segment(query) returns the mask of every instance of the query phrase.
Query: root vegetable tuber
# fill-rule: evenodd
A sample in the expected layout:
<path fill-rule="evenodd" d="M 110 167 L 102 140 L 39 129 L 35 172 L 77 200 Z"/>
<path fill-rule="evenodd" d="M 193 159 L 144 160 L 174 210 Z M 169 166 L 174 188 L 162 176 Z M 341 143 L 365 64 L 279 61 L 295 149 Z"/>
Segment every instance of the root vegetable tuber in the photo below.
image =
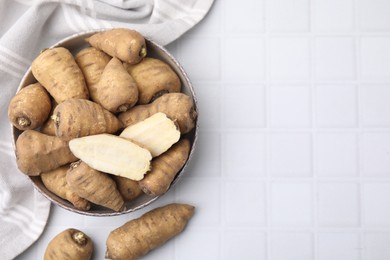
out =
<path fill-rule="evenodd" d="M 71 260 L 75 259 L 80 260 L 88 260 L 92 258 L 93 250 L 94 248 L 92 240 L 84 233 L 82 231 L 75 229 L 71 228 L 63 231 L 54 237 L 49 243 L 45 251 L 44 260 Z"/>
<path fill-rule="evenodd" d="M 106 109 L 113 113 L 126 111 L 132 107 L 137 103 L 138 99 L 138 89 L 136 83 L 130 75 L 125 69 L 121 61 L 114 57 L 110 61 L 106 66 L 104 70 L 98 83 L 90 86 L 90 93 L 92 100 L 99 104 Z"/>
<path fill-rule="evenodd" d="M 105 133 L 114 133 L 122 127 L 121 122 L 111 113 L 99 105 L 91 101 L 83 99 L 70 99 L 58 105 L 53 112 L 53 120 L 55 121 L 56 131 L 56 135 L 62 139 L 67 140 L 84 136 Z"/>
<path fill-rule="evenodd" d="M 122 28 L 113 29 L 97 33 L 86 39 L 89 44 L 98 49 L 103 51 L 112 57 L 116 57 L 121 60 L 130 64 L 135 64 L 139 62 L 146 56 L 147 52 L 145 40 L 141 34 L 134 30 Z"/>
<path fill-rule="evenodd" d="M 143 192 L 149 195 L 153 196 L 157 196 L 161 195 L 167 191 L 169 187 L 176 175 L 184 165 L 188 158 L 190 147 L 190 143 L 188 139 L 183 139 L 175 144 L 166 152 L 152 160 L 152 167 L 150 172 L 140 181 L 139 180 L 139 185 Z"/>
<path fill-rule="evenodd" d="M 163 207 L 154 209 L 137 219 L 129 221 L 122 226 L 112 231 L 109 235 L 106 242 L 107 249 L 106 254 L 106 258 L 116 260 L 123 259 L 130 260 L 137 259 L 152 250 L 164 244 L 170 239 L 183 231 L 188 221 L 192 216 L 194 212 L 194 206 L 183 204 L 170 204 Z"/>
<path fill-rule="evenodd" d="M 47 189 L 63 199 L 67 200 L 73 204 L 75 208 L 86 211 L 90 209 L 90 202 L 87 200 L 81 197 L 71 190 L 67 182 L 66 178 L 66 174 L 69 168 L 69 165 L 65 165 L 54 170 L 47 172 L 41 173 L 41 179 L 44 185 Z"/>
<path fill-rule="evenodd" d="M 146 172 L 150 170 L 150 162 L 152 157 L 149 151 L 139 146 L 128 140 L 114 135 L 104 134 L 100 134 L 73 139 L 69 142 L 69 146 L 73 154 L 94 169 L 104 172 L 128 178 L 134 180 L 141 180 Z"/>
<path fill-rule="evenodd" d="M 137 84 L 139 92 L 139 97 L 138 104 L 147 104 L 149 103 L 161 95 L 167 93 L 180 92 L 181 88 L 181 84 L 180 80 L 178 76 L 169 65 L 164 62 L 160 60 L 155 58 L 145 57 L 139 64 L 133 65 L 125 64 L 126 69 L 131 75 L 134 79 Z"/>
<path fill-rule="evenodd" d="M 61 166 L 77 160 L 77 159 L 71 152 L 68 146 L 68 142 L 61 140 L 60 138 L 43 134 L 34 130 L 26 130 L 20 135 L 16 141 L 16 157 L 18 168 L 24 173 L 30 176 L 36 176 L 43 172 L 45 172 L 56 169 Z"/>
<path fill-rule="evenodd" d="M 91 87 L 99 81 L 104 69 L 108 63 L 111 59 L 111 57 L 105 53 L 93 47 L 87 47 L 78 52 L 75 57 L 75 60 L 78 65 L 83 73 L 87 86 L 90 91 L 90 95 L 92 96 Z"/>
<path fill-rule="evenodd" d="M 23 88 L 12 98 L 8 108 L 8 117 L 10 121 L 14 126 L 20 130 L 34 129 L 42 125 L 47 119 L 51 110 L 51 105 L 50 96 L 40 83 L 36 83 L 27 86 Z"/>
<path fill-rule="evenodd" d="M 50 94 L 56 101 L 59 104 L 64 101 L 71 98 L 78 98 L 85 99 L 89 98 L 88 90 L 82 73 L 75 61 L 72 54 L 66 48 L 60 47 L 55 48 L 50 48 L 43 51 L 33 62 L 31 66 L 31 69 L 34 76 Z"/>
<path fill-rule="evenodd" d="M 124 201 L 116 186 L 116 183 L 107 174 L 93 169 L 83 162 L 79 160 L 78 162 L 72 163 L 66 175 L 66 179 L 70 189 L 81 197 L 96 204 L 109 208 L 115 211 L 119 211 L 124 210 Z"/>
<path fill-rule="evenodd" d="M 122 137 L 131 140 L 145 148 L 150 151 L 153 157 L 158 156 L 166 151 L 175 143 L 180 139 L 180 132 L 177 128 L 176 124 L 171 120 L 163 113 L 160 112 L 155 114 L 136 124 L 130 126 L 123 130 L 119 137 Z"/>
<path fill-rule="evenodd" d="M 138 197 L 142 194 L 142 191 L 138 184 L 138 182 L 127 178 L 113 175 L 111 176 L 116 183 L 119 191 L 123 198 L 126 202 L 133 200 Z"/>
<path fill-rule="evenodd" d="M 158 112 L 165 113 L 171 120 L 176 121 L 179 126 L 181 134 L 187 133 L 194 128 L 195 122 L 197 115 L 194 105 L 193 101 L 190 96 L 182 93 L 168 93 L 158 98 L 150 104 L 146 105 L 138 105 L 134 107 L 128 111 L 121 113 L 118 117 L 125 126 L 129 126 L 144 120 L 154 114 Z"/>

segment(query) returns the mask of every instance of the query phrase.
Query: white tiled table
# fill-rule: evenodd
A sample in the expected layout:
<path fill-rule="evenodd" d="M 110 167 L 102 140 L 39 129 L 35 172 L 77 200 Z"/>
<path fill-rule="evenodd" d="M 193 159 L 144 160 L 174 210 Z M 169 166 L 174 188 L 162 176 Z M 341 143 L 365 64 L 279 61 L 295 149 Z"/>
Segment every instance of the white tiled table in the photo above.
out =
<path fill-rule="evenodd" d="M 154 207 L 174 201 L 192 203 L 197 207 L 196 214 L 183 234 L 149 255 L 144 259 L 187 259 L 350 260 L 390 260 L 390 1 L 384 0 L 217 0 L 207 19 L 168 48 L 180 61 L 193 81 L 199 99 L 200 115 L 199 143 L 188 173 L 174 189 L 154 204 L 134 214 L 109 218 L 95 218 L 76 215 L 54 206 L 43 237 L 18 259 L 41 259 L 47 243 L 55 234 L 68 227 L 81 228 L 94 239 L 96 247 L 95 259 L 103 259 L 106 238 L 110 230 Z"/>

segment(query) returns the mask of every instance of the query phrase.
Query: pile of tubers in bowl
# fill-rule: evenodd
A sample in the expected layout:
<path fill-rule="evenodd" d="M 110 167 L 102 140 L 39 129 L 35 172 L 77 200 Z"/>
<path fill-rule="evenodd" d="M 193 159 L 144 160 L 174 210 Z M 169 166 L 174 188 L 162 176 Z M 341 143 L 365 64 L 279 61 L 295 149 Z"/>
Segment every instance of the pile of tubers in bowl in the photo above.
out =
<path fill-rule="evenodd" d="M 20 89 L 9 103 L 8 116 L 13 126 L 19 130 L 15 145 L 16 160 L 19 170 L 30 177 L 39 177 L 46 188 L 55 195 L 70 202 L 77 211 L 86 212 L 97 206 L 116 212 L 126 212 L 126 203 L 135 199 L 142 194 L 149 196 L 160 196 L 166 192 L 177 174 L 187 162 L 193 143 L 186 135 L 196 128 L 197 114 L 195 101 L 191 95 L 183 93 L 180 79 L 173 69 L 164 61 L 148 55 L 147 42 L 141 34 L 134 30 L 118 28 L 94 33 L 86 39 L 90 46 L 83 48 L 74 55 L 65 47 L 54 47 L 43 50 L 31 65 L 31 71 L 37 82 Z"/>

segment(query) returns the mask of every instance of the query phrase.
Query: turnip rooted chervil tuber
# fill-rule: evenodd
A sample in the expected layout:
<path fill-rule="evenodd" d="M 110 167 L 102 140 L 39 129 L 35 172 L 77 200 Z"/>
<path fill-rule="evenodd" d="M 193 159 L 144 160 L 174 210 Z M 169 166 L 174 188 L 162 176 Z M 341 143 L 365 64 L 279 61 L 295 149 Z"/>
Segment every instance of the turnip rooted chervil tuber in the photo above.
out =
<path fill-rule="evenodd" d="M 130 260 L 137 259 L 152 250 L 162 245 L 175 236 L 183 231 L 187 223 L 194 213 L 194 207 L 186 204 L 171 204 L 151 210 L 139 218 L 129 221 L 122 226 L 112 231 L 109 235 L 106 242 L 107 249 L 106 254 L 106 259 L 121 260 Z"/>

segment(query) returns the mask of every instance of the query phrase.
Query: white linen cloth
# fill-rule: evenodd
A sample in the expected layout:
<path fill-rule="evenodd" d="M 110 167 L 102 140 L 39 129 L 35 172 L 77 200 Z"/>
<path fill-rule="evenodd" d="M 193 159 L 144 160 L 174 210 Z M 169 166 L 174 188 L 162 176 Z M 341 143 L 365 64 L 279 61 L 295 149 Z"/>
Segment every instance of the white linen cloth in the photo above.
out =
<path fill-rule="evenodd" d="M 8 121 L 7 112 L 9 101 L 15 93 L 21 79 L 33 60 L 43 48 L 51 46 L 61 39 L 76 33 L 93 29 L 121 27 L 130 28 L 137 30 L 147 37 L 163 45 L 172 42 L 196 24 L 206 15 L 214 0 L 95 0 L 37 1 L 19 0 L 15 1 L 7 0 L 0 0 L 0 7 L 0 128 L 1 132 L 0 139 L 0 259 L 12 259 L 23 251 L 38 239 L 46 224 L 50 209 L 50 202 L 36 191 L 26 176 L 20 173 L 16 166 L 12 142 L 11 128 Z"/>

